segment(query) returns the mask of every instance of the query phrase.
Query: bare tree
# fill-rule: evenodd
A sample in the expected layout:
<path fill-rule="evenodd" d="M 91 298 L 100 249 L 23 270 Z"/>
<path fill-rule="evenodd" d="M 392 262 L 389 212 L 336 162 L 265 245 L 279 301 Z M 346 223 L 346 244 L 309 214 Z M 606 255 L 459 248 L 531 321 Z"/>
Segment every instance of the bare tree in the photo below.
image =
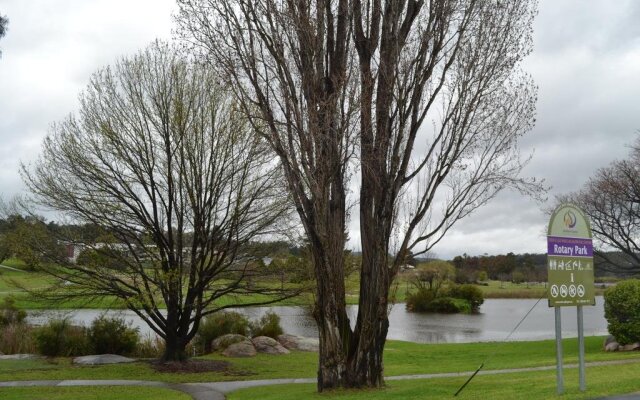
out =
<path fill-rule="evenodd" d="M 360 222 L 363 263 L 358 318 L 353 336 L 361 338 L 354 346 L 348 371 L 355 376 L 350 381 L 358 386 L 382 384 L 382 353 L 388 328 L 387 301 L 390 284 L 409 251 L 418 254 L 425 253 L 438 242 L 455 223 L 491 199 L 503 188 L 509 187 L 533 194 L 541 187 L 533 181 L 518 178 L 525 163 L 520 156 L 517 139 L 533 126 L 536 94 L 532 80 L 517 67 L 530 50 L 532 22 L 535 14 L 535 1 L 408 1 L 386 2 L 353 0 L 352 4 L 354 41 L 358 54 L 360 74 L 360 165 L 362 173 L 360 196 Z M 426 119 L 432 123 L 430 130 L 423 124 Z"/>
<path fill-rule="evenodd" d="M 166 44 L 156 43 L 141 53 L 95 73 L 81 97 L 80 114 L 55 125 L 44 142 L 41 156 L 34 166 L 23 166 L 24 180 L 38 203 L 82 223 L 92 223 L 103 228 L 106 240 L 86 246 L 108 259 L 104 262 L 47 267 L 45 271 L 73 284 L 65 288 L 61 296 L 115 296 L 145 321 L 167 343 L 163 360 L 182 360 L 186 358 L 185 347 L 197 332 L 202 317 L 233 305 L 216 301 L 222 297 L 254 293 L 277 295 L 263 304 L 288 295 L 259 284 L 258 271 L 242 249 L 249 241 L 269 232 L 287 210 L 288 199 L 278 185 L 280 169 L 265 142 L 256 135 L 214 73 L 202 66 L 187 60 Z"/>
<path fill-rule="evenodd" d="M 182 36 L 199 48 L 235 83 L 237 95 L 251 119 L 269 129 L 261 131 L 281 157 L 308 236 L 314 240 L 317 215 L 309 212 L 330 208 L 342 222 L 347 210 L 330 201 L 337 191 L 343 199 L 346 166 L 354 163 L 361 177 L 359 196 L 362 261 L 358 317 L 353 331 L 343 315 L 343 290 L 336 292 L 343 278 L 341 258 L 326 264 L 328 247 L 311 242 L 317 280 L 328 286 L 317 288 L 321 346 L 318 388 L 377 386 L 383 385 L 383 351 L 388 327 L 389 289 L 398 269 L 408 255 L 426 253 L 458 221 L 494 197 L 500 190 L 510 187 L 529 194 L 542 189 L 535 181 L 518 178 L 526 161 L 521 158 L 517 140 L 533 126 L 536 94 L 532 80 L 519 70 L 519 63 L 530 52 L 532 23 L 536 10 L 535 1 L 377 0 L 230 1 L 214 0 L 182 0 L 177 18 Z M 351 116 L 355 110 L 358 116 L 356 141 L 358 156 L 349 159 Z M 328 167 L 339 173 L 333 182 L 321 173 Z M 337 309 L 322 306 L 328 298 L 341 306 Z M 321 151 L 325 145 L 337 143 L 339 151 Z M 345 226 L 335 223 L 332 233 Z"/>
<path fill-rule="evenodd" d="M 600 268 L 616 272 L 631 273 L 638 273 L 640 269 L 640 141 L 639 138 L 631 148 L 631 154 L 627 159 L 613 162 L 607 167 L 599 169 L 580 191 L 560 198 L 559 201 L 570 201 L 579 205 L 589 218 L 594 236 L 598 245 L 594 251 Z"/>
<path fill-rule="evenodd" d="M 354 124 L 353 52 L 350 48 L 348 6 L 347 0 L 320 2 L 283 2 L 276 0 L 251 1 L 179 0 L 180 10 L 178 20 L 183 36 L 197 46 L 228 78 L 241 105 L 256 129 L 270 144 L 280 158 L 288 186 L 308 239 L 317 284 L 314 316 L 319 329 L 320 347 L 318 386 L 320 390 L 341 386 L 346 372 L 346 351 L 349 347 L 350 329 L 346 308 L 344 277 L 344 250 L 346 239 L 348 165 L 353 152 L 352 131 Z"/>

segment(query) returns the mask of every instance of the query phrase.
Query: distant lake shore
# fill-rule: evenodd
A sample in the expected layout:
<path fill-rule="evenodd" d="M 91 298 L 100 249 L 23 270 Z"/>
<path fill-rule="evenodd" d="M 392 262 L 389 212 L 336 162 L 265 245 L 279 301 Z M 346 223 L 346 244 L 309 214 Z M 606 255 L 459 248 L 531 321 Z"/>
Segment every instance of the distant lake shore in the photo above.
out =
<path fill-rule="evenodd" d="M 479 314 L 422 314 L 406 312 L 404 303 L 394 305 L 389 316 L 390 324 L 388 339 L 422 343 L 463 343 L 497 341 L 502 341 L 521 319 L 537 301 L 533 299 L 487 299 L 481 307 Z M 103 314 L 123 317 L 133 326 L 139 328 L 142 336 L 152 334 L 151 330 L 134 312 L 127 310 L 108 310 L 85 309 L 81 310 L 29 310 L 28 322 L 34 324 L 42 324 L 52 318 L 68 317 L 76 324 L 89 325 L 92 320 Z M 278 314 L 285 332 L 296 335 L 308 337 L 317 337 L 315 322 L 308 313 L 306 307 L 296 306 L 273 306 L 240 308 L 235 310 L 255 320 L 270 310 Z M 513 341 L 554 339 L 554 309 L 547 307 L 547 301 L 543 299 L 535 307 L 529 316 L 512 336 Z M 595 306 L 584 306 L 585 336 L 607 335 L 607 324 L 604 318 L 603 297 L 597 296 Z M 577 337 L 576 307 L 563 307 L 562 311 L 563 337 Z M 358 306 L 348 306 L 348 311 L 353 325 Z"/>

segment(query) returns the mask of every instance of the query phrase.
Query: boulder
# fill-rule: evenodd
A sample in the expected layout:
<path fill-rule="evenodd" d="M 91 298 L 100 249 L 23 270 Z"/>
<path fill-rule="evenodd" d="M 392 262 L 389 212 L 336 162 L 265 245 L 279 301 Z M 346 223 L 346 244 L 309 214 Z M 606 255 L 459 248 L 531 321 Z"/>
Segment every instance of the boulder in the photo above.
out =
<path fill-rule="evenodd" d="M 282 334 L 284 335 L 279 335 L 277 339 L 280 344 L 289 350 L 295 350 L 302 351 L 317 352 L 319 348 L 319 342 L 317 338 L 309 338 L 286 334 Z"/>
<path fill-rule="evenodd" d="M 613 342 L 609 343 L 604 346 L 604 351 L 607 352 L 614 352 L 619 350 L 620 349 L 620 345 L 616 342 Z"/>
<path fill-rule="evenodd" d="M 636 342 L 637 343 L 633 343 L 625 345 L 621 345 L 618 350 L 621 351 L 635 351 L 640 350 L 640 343 Z"/>
<path fill-rule="evenodd" d="M 92 365 L 115 364 L 135 362 L 137 360 L 118 355 L 110 354 L 104 354 L 100 355 L 90 355 L 73 358 L 73 364 L 84 365 Z"/>
<path fill-rule="evenodd" d="M 605 339 L 604 343 L 603 348 L 604 346 L 604 351 L 609 352 L 618 351 L 620 346 L 616 340 L 612 335 L 610 335 Z"/>
<path fill-rule="evenodd" d="M 222 354 L 228 357 L 254 357 L 257 353 L 256 349 L 253 344 L 252 341 L 247 339 L 247 340 L 229 345 Z"/>
<path fill-rule="evenodd" d="M 211 344 L 211 349 L 214 351 L 224 350 L 231 345 L 237 343 L 244 341 L 249 340 L 248 338 L 242 335 L 238 334 L 225 334 L 213 340 Z"/>
<path fill-rule="evenodd" d="M 262 353 L 271 354 L 286 354 L 291 353 L 277 341 L 271 337 L 263 336 L 259 336 L 252 339 L 252 342 L 258 352 Z"/>
<path fill-rule="evenodd" d="M 0 355 L 0 360 L 31 360 L 43 358 L 39 355 L 33 354 L 11 354 L 9 355 Z"/>

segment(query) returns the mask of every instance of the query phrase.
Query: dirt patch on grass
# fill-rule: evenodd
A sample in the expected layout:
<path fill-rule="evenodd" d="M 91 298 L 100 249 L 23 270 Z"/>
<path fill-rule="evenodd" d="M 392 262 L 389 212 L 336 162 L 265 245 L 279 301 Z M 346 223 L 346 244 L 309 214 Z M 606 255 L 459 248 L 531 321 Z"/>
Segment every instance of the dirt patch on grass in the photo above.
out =
<path fill-rule="evenodd" d="M 215 372 L 227 373 L 231 367 L 230 363 L 225 361 L 211 360 L 189 360 L 185 362 L 164 362 L 155 361 L 151 362 L 151 366 L 158 372 L 181 373 L 192 373 Z"/>

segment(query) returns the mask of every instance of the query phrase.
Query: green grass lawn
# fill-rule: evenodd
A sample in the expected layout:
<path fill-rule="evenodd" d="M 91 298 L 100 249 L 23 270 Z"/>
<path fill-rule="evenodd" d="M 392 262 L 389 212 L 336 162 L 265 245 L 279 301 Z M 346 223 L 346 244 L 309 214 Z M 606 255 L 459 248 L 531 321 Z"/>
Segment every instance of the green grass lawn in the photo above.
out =
<path fill-rule="evenodd" d="M 184 400 L 191 399 L 191 396 L 174 390 L 161 388 L 149 387 L 98 386 L 94 387 L 86 386 L 88 387 L 32 387 L 0 388 L 0 398 L 4 400 L 67 400 L 71 399 L 78 400 L 91 400 L 95 399 L 106 400 L 124 400 L 128 399 L 145 400 L 155 400 L 159 399 L 174 400 Z"/>
<path fill-rule="evenodd" d="M 122 309 L 126 307 L 123 301 L 114 297 L 88 298 L 71 299 L 53 303 L 49 300 L 39 299 L 29 294 L 26 290 L 39 290 L 46 289 L 56 284 L 58 280 L 44 273 L 25 270 L 21 271 L 16 271 L 0 268 L 0 301 L 7 296 L 12 296 L 15 300 L 15 306 L 24 309 L 77 309 L 81 308 L 98 309 Z M 241 296 L 227 295 L 220 298 L 215 302 L 219 306 L 235 304 L 251 304 L 272 301 L 271 297 L 265 295 L 255 294 Z M 312 303 L 312 298 L 310 294 L 303 295 L 277 302 L 278 305 L 307 305 Z M 9 259 L 2 264 L 18 268 L 25 268 L 24 263 L 14 259 Z M 280 287 L 280 283 L 273 281 L 273 287 Z M 162 305 L 162 299 L 158 299 L 158 303 Z"/>
<path fill-rule="evenodd" d="M 549 371 L 477 376 L 457 398 L 462 400 L 471 399 L 511 400 L 582 399 L 592 399 L 604 395 L 631 393 L 640 391 L 640 363 L 627 365 L 588 367 L 587 372 L 587 391 L 583 393 L 578 390 L 578 373 L 576 369 L 565 369 L 565 393 L 562 397 L 556 395 L 555 371 Z M 343 390 L 318 394 L 314 384 L 281 385 L 239 390 L 228 394 L 226 399 L 233 400 L 258 399 L 265 400 L 331 399 L 350 400 L 371 400 L 394 399 L 411 400 L 434 399 L 451 399 L 460 386 L 466 381 L 467 377 L 398 381 L 387 381 L 385 389 L 375 390 Z"/>
<path fill-rule="evenodd" d="M 41 272 L 23 271 L 13 271 L 5 269 L 0 269 L 0 300 L 9 295 L 15 297 L 17 307 L 28 309 L 76 309 L 81 308 L 104 309 L 119 309 L 126 308 L 121 300 L 114 298 L 74 299 L 54 304 L 34 298 L 16 285 L 30 289 L 39 289 L 46 288 L 56 283 L 55 279 Z M 541 283 L 535 284 L 516 284 L 511 282 L 487 281 L 488 285 L 478 285 L 486 298 L 538 298 L 546 293 L 545 285 Z M 391 288 L 391 301 L 395 303 L 404 303 L 408 292 L 412 291 L 411 273 L 400 273 Z M 218 305 L 260 303 L 271 300 L 268 296 L 257 295 L 225 296 L 216 301 Z M 346 294 L 346 300 L 348 304 L 357 304 L 359 295 L 359 274 L 355 272 L 348 276 L 345 282 Z M 304 306 L 312 303 L 314 298 L 308 293 L 300 296 L 273 303 L 279 305 Z M 26 267 L 20 260 L 11 259 L 6 261 L 2 264 L 20 268 Z M 604 290 L 597 288 L 595 293 L 599 296 Z M 274 280 L 273 285 L 279 287 L 280 283 Z M 287 286 L 295 286 L 293 283 Z"/>
<path fill-rule="evenodd" d="M 253 358 L 227 358 L 219 354 L 212 354 L 200 358 L 226 361 L 232 364 L 227 371 L 200 373 L 157 373 L 148 362 L 138 362 L 129 364 L 94 366 L 72 366 L 69 358 L 61 358 L 50 360 L 0 360 L 0 381 L 19 380 L 100 379 L 128 379 L 173 382 L 196 382 L 288 378 L 312 378 L 316 376 L 317 362 L 317 353 L 293 352 L 291 354 L 278 356 L 261 354 Z M 555 342 L 551 340 L 532 342 L 510 342 L 498 347 L 498 343 L 441 344 L 420 344 L 396 341 L 389 341 L 385 349 L 385 376 L 417 374 L 473 371 L 488 357 L 498 351 L 485 366 L 485 370 L 546 366 L 555 364 Z M 586 361 L 636 359 L 640 364 L 640 356 L 637 352 L 609 353 L 602 351 L 603 337 L 586 337 Z M 577 339 L 564 339 L 564 363 L 577 363 Z"/>

